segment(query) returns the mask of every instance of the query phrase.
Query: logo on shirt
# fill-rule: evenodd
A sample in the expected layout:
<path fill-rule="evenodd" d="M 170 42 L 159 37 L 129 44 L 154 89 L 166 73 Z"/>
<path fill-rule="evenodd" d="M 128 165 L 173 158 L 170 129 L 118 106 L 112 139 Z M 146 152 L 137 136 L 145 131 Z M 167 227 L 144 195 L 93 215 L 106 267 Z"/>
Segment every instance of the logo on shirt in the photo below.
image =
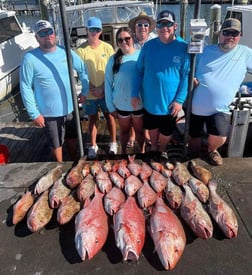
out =
<path fill-rule="evenodd" d="M 181 57 L 179 56 L 174 56 L 173 58 L 173 62 L 176 63 L 181 63 Z"/>

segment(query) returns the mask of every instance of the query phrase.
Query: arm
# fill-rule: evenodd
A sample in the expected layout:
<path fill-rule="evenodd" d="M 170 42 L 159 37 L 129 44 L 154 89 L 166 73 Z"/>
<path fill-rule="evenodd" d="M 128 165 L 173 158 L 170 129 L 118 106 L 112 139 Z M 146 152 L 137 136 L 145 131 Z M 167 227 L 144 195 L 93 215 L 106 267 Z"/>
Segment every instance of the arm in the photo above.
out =
<path fill-rule="evenodd" d="M 114 78 L 114 74 L 112 69 L 114 61 L 114 56 L 111 56 L 106 66 L 105 73 L 105 99 L 107 107 L 110 113 L 114 112 L 116 109 L 113 103 L 113 94 Z"/>
<path fill-rule="evenodd" d="M 21 63 L 20 70 L 20 88 L 22 99 L 22 100 L 27 111 L 32 120 L 35 120 L 41 115 L 37 107 L 37 106 L 33 89 L 33 79 L 34 75 L 33 64 L 30 59 L 29 54 L 26 54 L 23 59 Z"/>

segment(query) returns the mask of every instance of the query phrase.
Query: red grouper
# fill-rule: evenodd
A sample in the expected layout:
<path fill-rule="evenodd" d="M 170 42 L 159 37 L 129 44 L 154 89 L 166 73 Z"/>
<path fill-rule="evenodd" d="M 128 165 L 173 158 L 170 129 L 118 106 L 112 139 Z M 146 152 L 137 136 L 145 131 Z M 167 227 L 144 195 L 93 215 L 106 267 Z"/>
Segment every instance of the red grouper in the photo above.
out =
<path fill-rule="evenodd" d="M 95 195 L 89 204 L 85 203 L 84 208 L 80 211 L 76 217 L 75 222 L 75 246 L 82 260 L 91 259 L 101 250 L 103 246 L 106 241 L 108 234 L 108 217 L 104 210 L 103 205 L 103 198 L 104 194 L 100 193 L 96 186 Z"/>
<path fill-rule="evenodd" d="M 237 237 L 238 233 L 238 222 L 234 212 L 228 204 L 218 195 L 216 191 L 217 187 L 217 182 L 210 180 L 208 184 L 209 190 L 210 190 L 209 205 L 209 211 L 211 215 L 216 222 L 219 226 L 227 238 L 233 238 Z"/>
<path fill-rule="evenodd" d="M 113 218 L 114 230 L 115 239 L 117 247 L 119 248 L 122 254 L 124 261 L 131 260 L 138 260 L 141 252 L 144 245 L 145 237 L 145 218 L 142 210 L 138 206 L 134 197 L 128 197 L 126 201 L 121 205 L 119 210 L 116 213 Z"/>
<path fill-rule="evenodd" d="M 174 269 L 182 255 L 186 244 L 186 236 L 182 225 L 180 221 L 170 208 L 166 205 L 161 197 L 158 197 L 151 215 L 150 220 L 150 226 L 149 231 L 155 245 L 155 249 L 164 268 L 168 270 Z"/>

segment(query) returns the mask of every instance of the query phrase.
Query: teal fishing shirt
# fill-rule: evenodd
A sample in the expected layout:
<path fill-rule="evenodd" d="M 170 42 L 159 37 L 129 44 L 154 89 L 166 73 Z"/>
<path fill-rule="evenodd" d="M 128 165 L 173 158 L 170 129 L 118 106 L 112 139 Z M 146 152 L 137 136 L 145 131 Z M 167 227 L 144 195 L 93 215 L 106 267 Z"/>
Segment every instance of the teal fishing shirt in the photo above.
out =
<path fill-rule="evenodd" d="M 176 102 L 180 104 L 183 104 L 186 98 L 188 91 L 188 80 L 190 68 L 190 57 L 187 51 L 187 44 L 181 37 L 177 36 L 175 40 L 167 44 L 162 43 L 158 37 L 150 40 L 145 43 L 142 48 L 137 63 L 137 68 L 134 80 L 134 84 L 132 93 L 132 97 L 136 97 L 139 96 L 139 91 L 141 87 L 143 88 L 141 96 L 144 108 L 150 113 L 154 115 L 166 115 L 171 113 L 170 105 L 172 102 Z"/>
<path fill-rule="evenodd" d="M 41 114 L 46 117 L 58 117 L 67 115 L 73 111 L 73 104 L 70 81 L 67 59 L 66 52 L 63 47 L 58 46 L 54 52 L 45 52 L 38 48 L 32 50 L 25 54 L 21 63 L 20 74 L 20 87 L 22 99 L 29 115 L 33 120 Z M 82 85 L 82 89 L 81 93 L 85 96 L 88 92 L 89 84 L 86 66 L 79 56 L 75 52 L 71 51 L 73 68 L 77 73 Z"/>

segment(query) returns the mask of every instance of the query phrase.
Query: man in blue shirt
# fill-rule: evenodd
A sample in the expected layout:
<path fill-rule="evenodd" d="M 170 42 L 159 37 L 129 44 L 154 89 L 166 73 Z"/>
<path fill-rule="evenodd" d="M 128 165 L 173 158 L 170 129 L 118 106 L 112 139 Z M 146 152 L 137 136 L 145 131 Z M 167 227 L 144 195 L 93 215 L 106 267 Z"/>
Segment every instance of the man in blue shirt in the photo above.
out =
<path fill-rule="evenodd" d="M 167 158 L 167 144 L 171 141 L 176 122 L 176 118 L 181 109 L 187 95 L 188 89 L 188 79 L 190 67 L 190 58 L 187 52 L 187 43 L 180 37 L 175 34 L 177 26 L 174 13 L 168 10 L 164 10 L 158 14 L 156 27 L 157 29 L 158 37 L 145 42 L 141 50 L 137 63 L 137 70 L 132 95 L 132 103 L 133 107 L 137 106 L 141 97 L 145 111 L 143 120 L 144 128 L 149 130 L 151 142 L 151 151 L 160 152 L 162 157 Z M 139 93 L 141 85 L 143 90 L 141 95 Z M 160 144 L 158 147 L 158 140 Z"/>
<path fill-rule="evenodd" d="M 201 141 L 204 125 L 206 126 L 208 137 L 208 155 L 210 163 L 214 165 L 220 165 L 224 162 L 218 150 L 226 142 L 230 127 L 231 114 L 229 106 L 234 99 L 236 93 L 239 89 L 240 85 L 245 77 L 246 72 L 252 70 L 252 50 L 246 46 L 238 44 L 240 40 L 241 32 L 241 24 L 239 20 L 232 18 L 225 20 L 219 33 L 219 43 L 216 45 L 210 45 L 204 48 L 204 52 L 198 56 L 195 75 L 197 87 L 195 89 L 192 101 L 192 111 L 190 121 L 190 134 L 189 149 L 195 154 L 199 154 L 201 147 Z"/>
<path fill-rule="evenodd" d="M 70 150 L 72 151 L 68 152 L 74 157 L 74 148 L 76 151 L 76 131 L 72 113 L 73 111 L 73 105 L 68 68 L 67 63 L 67 58 L 65 49 L 56 45 L 56 36 L 52 25 L 47 20 L 39 20 L 35 25 L 35 32 L 36 38 L 39 44 L 39 47 L 28 52 L 24 56 L 21 64 L 20 75 L 20 87 L 23 102 L 29 115 L 36 126 L 44 128 L 48 139 L 49 144 L 56 161 L 63 162 L 62 147 L 65 137 Z M 77 54 L 71 51 L 73 67 L 77 72 L 82 84 L 81 98 L 87 94 L 89 85 L 87 71 L 84 63 Z"/>

